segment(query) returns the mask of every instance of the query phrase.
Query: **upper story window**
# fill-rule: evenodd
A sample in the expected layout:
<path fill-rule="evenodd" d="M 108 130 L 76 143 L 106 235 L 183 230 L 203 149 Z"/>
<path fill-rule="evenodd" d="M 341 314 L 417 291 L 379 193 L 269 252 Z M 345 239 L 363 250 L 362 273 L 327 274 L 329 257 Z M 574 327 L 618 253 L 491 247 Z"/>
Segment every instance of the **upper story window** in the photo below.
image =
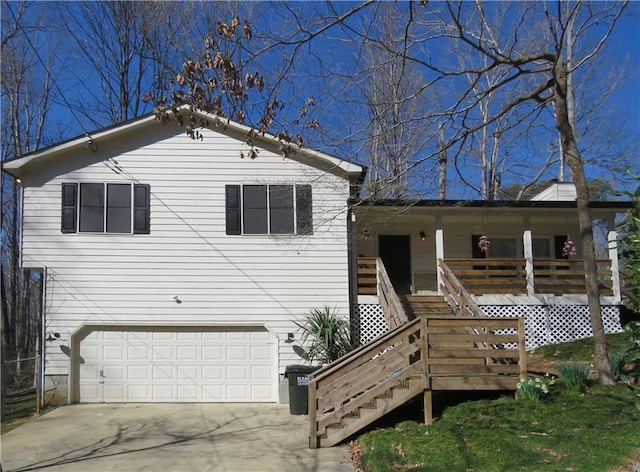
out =
<path fill-rule="evenodd" d="M 150 185 L 123 183 L 62 183 L 62 203 L 61 232 L 66 233 L 74 233 L 78 232 L 97 233 L 146 234 L 150 233 Z"/>
<path fill-rule="evenodd" d="M 313 233 L 311 185 L 226 185 L 226 233 L 231 235 L 250 234 L 269 234 L 284 235 L 288 234 L 309 235 Z"/>

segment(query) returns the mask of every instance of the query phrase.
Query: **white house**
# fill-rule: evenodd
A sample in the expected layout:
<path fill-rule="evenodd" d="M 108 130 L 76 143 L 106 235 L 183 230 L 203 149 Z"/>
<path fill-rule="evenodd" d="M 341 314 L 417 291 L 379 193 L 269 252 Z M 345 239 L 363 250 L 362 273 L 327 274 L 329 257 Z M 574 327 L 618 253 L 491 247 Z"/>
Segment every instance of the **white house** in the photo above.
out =
<path fill-rule="evenodd" d="M 574 189 L 559 183 L 528 202 L 435 201 L 362 201 L 357 194 L 366 169 L 358 165 L 308 149 L 291 148 L 287 158 L 281 156 L 282 143 L 269 136 L 252 136 L 257 158 L 251 160 L 246 127 L 226 121 L 202 130 L 203 140 L 191 140 L 176 123 L 160 124 L 151 115 L 64 142 L 4 163 L 4 169 L 22 181 L 22 268 L 41 271 L 45 282 L 43 325 L 45 401 L 52 402 L 274 402 L 286 399 L 285 366 L 302 362 L 291 344 L 299 321 L 312 309 L 330 306 L 355 323 L 362 344 L 387 331 L 395 320 L 419 317 L 427 304 L 435 311 L 444 297 L 451 306 L 463 291 L 489 316 L 518 316 L 525 319 L 527 347 L 590 335 Z M 608 332 L 620 329 L 617 308 L 621 300 L 615 227 L 615 215 L 631 208 L 632 202 L 591 202 L 592 217 L 607 221 L 604 254 L 599 262 L 603 316 Z"/>
<path fill-rule="evenodd" d="M 203 141 L 191 140 L 176 123 L 161 124 L 148 115 L 5 162 L 5 170 L 21 180 L 23 194 L 22 267 L 44 271 L 46 296 L 44 326 L 45 352 L 44 381 L 48 402 L 277 402 L 285 366 L 302 361 L 286 341 L 298 329 L 294 323 L 312 309 L 328 305 L 349 316 L 347 205 L 355 184 L 363 178 L 363 167 L 311 150 L 297 150 L 284 159 L 279 152 L 280 143 L 269 136 L 252 138 L 259 157 L 248 159 L 247 127 L 228 122 L 202 130 Z"/>

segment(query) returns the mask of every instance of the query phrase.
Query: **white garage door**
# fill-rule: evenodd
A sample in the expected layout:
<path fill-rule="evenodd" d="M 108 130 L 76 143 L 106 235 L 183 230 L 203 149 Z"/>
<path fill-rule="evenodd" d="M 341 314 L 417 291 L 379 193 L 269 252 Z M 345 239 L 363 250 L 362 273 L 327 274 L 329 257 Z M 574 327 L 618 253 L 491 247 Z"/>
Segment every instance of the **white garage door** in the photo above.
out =
<path fill-rule="evenodd" d="M 83 402 L 271 402 L 277 400 L 277 369 L 274 337 L 264 328 L 243 328 L 218 329 L 208 328 L 189 329 L 164 328 L 147 328 L 120 330 L 102 329 L 93 330 L 80 340 L 79 357 L 78 401 Z"/>

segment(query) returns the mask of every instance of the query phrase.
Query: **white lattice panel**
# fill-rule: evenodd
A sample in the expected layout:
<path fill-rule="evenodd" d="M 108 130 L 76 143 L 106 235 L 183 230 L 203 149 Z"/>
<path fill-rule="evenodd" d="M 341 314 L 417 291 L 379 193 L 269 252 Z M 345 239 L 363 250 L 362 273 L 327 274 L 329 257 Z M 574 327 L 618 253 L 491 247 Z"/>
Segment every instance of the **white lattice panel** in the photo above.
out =
<path fill-rule="evenodd" d="M 542 345 L 566 342 L 592 336 L 588 306 L 576 305 L 484 305 L 480 307 L 487 316 L 500 317 L 523 317 L 525 321 L 525 336 L 527 349 L 533 349 Z M 368 343 L 375 338 L 387 332 L 388 327 L 380 306 L 376 304 L 360 304 L 355 307 L 356 321 L 354 328 L 354 337 L 362 344 Z M 614 333 L 622 331 L 619 316 L 619 310 L 617 306 L 603 306 L 601 312 L 606 333 Z M 515 345 L 506 344 L 504 348 L 515 348 Z"/>
<path fill-rule="evenodd" d="M 361 344 L 365 344 L 388 331 L 388 327 L 381 308 L 379 304 L 360 304 L 355 306 L 356 320 L 354 324 L 354 337 Z"/>
<path fill-rule="evenodd" d="M 486 305 L 481 307 L 487 316 L 504 317 L 524 317 L 525 323 L 526 349 L 532 349 L 542 345 L 566 342 L 592 336 L 592 331 L 589 316 L 588 306 L 568 305 L 533 306 L 516 305 L 512 306 L 492 305 Z M 620 332 L 622 328 L 619 319 L 619 309 L 615 306 L 603 306 L 601 311 L 606 334 Z"/>

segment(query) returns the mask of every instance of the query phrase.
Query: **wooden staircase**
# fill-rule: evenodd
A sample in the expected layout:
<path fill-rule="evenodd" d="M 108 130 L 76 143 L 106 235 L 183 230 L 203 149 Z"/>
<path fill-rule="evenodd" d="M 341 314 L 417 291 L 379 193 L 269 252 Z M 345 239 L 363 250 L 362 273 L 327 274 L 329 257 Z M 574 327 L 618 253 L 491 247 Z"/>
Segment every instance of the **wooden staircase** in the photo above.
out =
<path fill-rule="evenodd" d="M 419 318 L 424 316 L 429 317 L 455 316 L 455 313 L 445 298 L 441 295 L 418 296 L 416 295 L 406 295 L 401 297 L 402 302 L 409 319 Z"/>
<path fill-rule="evenodd" d="M 402 299 L 394 292 L 381 260 L 369 258 L 360 265 L 368 270 L 367 275 L 375 275 L 375 283 L 368 283 L 375 289 L 390 330 L 385 334 L 315 372 L 309 376 L 309 444 L 310 448 L 329 447 L 340 443 L 388 413 L 419 395 L 423 395 L 425 423 L 433 422 L 432 391 L 447 390 L 494 390 L 515 389 L 517 382 L 526 377 L 526 356 L 524 338 L 524 323 L 522 318 L 487 318 L 444 262 L 440 261 L 442 296 L 409 296 Z"/>
<path fill-rule="evenodd" d="M 425 423 L 433 422 L 431 392 L 441 390 L 494 390 L 515 389 L 517 382 L 526 376 L 523 320 L 519 318 L 457 317 L 449 316 L 415 319 L 391 331 L 309 376 L 309 394 L 310 448 L 330 447 L 343 441 L 386 414 L 420 394 L 424 396 Z M 517 347 L 507 349 L 509 344 Z"/>

